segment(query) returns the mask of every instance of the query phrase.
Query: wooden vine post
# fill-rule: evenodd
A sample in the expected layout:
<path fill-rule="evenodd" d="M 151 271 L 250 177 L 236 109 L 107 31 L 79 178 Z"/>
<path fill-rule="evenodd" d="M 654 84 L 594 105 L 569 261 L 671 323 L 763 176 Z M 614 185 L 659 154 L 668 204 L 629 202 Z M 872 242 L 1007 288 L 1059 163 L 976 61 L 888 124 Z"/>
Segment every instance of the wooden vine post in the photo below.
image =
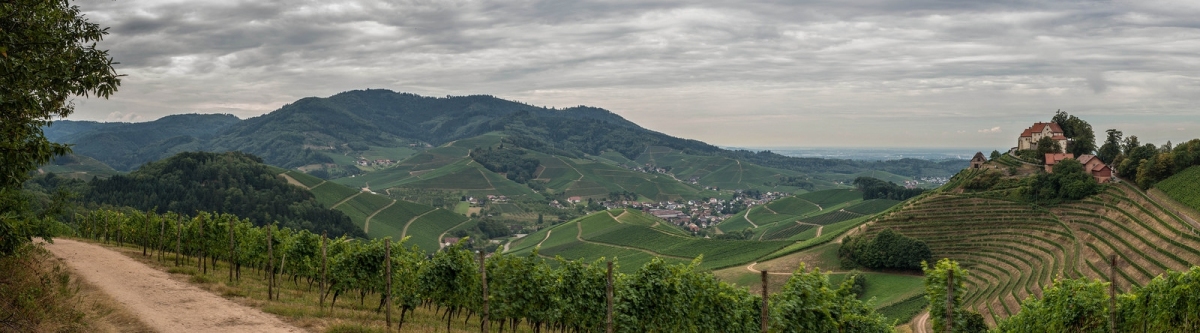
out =
<path fill-rule="evenodd" d="M 327 256 L 326 249 L 327 231 L 322 233 L 321 242 L 321 278 L 319 287 L 320 291 L 320 309 L 323 310 L 323 306 L 325 298 L 326 298 L 327 290 L 326 271 L 327 267 L 326 254 Z"/>
<path fill-rule="evenodd" d="M 268 258 L 267 262 L 268 276 L 268 300 L 273 300 L 274 283 L 273 246 L 272 245 L 273 241 L 272 236 L 272 230 L 271 225 L 267 225 L 267 253 Z"/>
<path fill-rule="evenodd" d="M 390 246 L 391 240 L 390 237 L 385 239 L 384 243 L 385 247 L 385 269 L 386 275 L 385 292 L 383 296 L 386 308 L 385 317 L 387 330 L 390 331 L 391 318 L 392 302 L 391 298 L 392 292 L 392 264 Z"/>
<path fill-rule="evenodd" d="M 204 225 L 204 220 L 205 219 L 201 218 L 198 225 L 199 229 L 198 230 L 199 234 L 198 255 L 199 262 L 202 269 L 203 274 L 207 274 L 208 265 L 205 261 L 206 251 L 206 243 Z"/>
<path fill-rule="evenodd" d="M 487 275 L 485 261 L 485 255 L 481 250 L 479 253 L 480 273 L 481 277 L 482 301 L 481 326 L 481 332 L 489 332 L 489 319 L 488 296 L 488 292 Z"/>
<path fill-rule="evenodd" d="M 181 234 L 182 224 L 181 217 L 177 217 L 177 229 L 176 227 L 177 234 L 176 240 L 175 263 L 176 267 L 181 265 L 180 257 L 181 249 Z"/>
<path fill-rule="evenodd" d="M 234 229 L 236 220 L 232 220 L 228 223 L 229 235 L 229 282 L 232 283 L 234 275 L 234 267 L 236 259 L 235 245 L 234 234 Z"/>
<path fill-rule="evenodd" d="M 163 258 L 163 253 L 165 249 L 164 243 L 165 227 L 167 221 L 160 219 L 160 232 L 157 246 L 158 248 L 158 260 L 161 262 Z"/>
<path fill-rule="evenodd" d="M 762 290 L 761 295 L 762 295 L 761 314 L 761 332 L 767 332 L 769 326 L 768 303 L 768 271 L 764 269 L 761 273 Z"/>
<path fill-rule="evenodd" d="M 954 273 L 953 269 L 947 270 L 947 296 L 945 308 L 945 318 L 944 325 L 945 332 L 950 333 L 953 331 L 953 313 Z"/>
<path fill-rule="evenodd" d="M 1109 322 L 1110 332 L 1115 333 L 1116 331 L 1115 327 L 1116 323 L 1116 306 L 1115 302 L 1116 292 L 1116 286 L 1115 273 L 1117 262 L 1117 256 L 1115 255 L 1110 255 L 1109 260 L 1110 267 L 1109 276 L 1110 285 L 1109 290 Z"/>
<path fill-rule="evenodd" d="M 613 333 L 613 280 L 612 276 L 613 266 L 612 261 L 608 261 L 607 264 L 606 287 L 606 333 Z"/>

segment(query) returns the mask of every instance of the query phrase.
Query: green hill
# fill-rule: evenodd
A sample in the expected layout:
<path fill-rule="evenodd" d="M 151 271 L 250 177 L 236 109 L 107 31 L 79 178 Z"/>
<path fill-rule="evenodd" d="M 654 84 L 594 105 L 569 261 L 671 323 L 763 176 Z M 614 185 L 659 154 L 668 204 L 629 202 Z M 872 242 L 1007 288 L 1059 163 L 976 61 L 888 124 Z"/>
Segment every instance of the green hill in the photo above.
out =
<path fill-rule="evenodd" d="M 117 170 L 129 171 L 145 163 L 169 157 L 179 152 L 199 150 L 205 147 L 205 142 L 226 128 L 240 121 L 237 117 L 231 115 L 213 114 L 183 114 L 167 116 L 151 122 L 135 123 L 103 123 L 87 121 L 56 121 L 44 130 L 47 138 L 55 142 L 70 143 L 75 154 L 92 157 Z"/>
<path fill-rule="evenodd" d="M 89 180 L 94 177 L 103 178 L 107 178 L 120 173 L 102 162 L 83 155 L 70 154 L 57 157 L 47 164 L 39 167 L 39 172 L 44 173 L 53 173 L 63 177 L 85 180 Z"/>
<path fill-rule="evenodd" d="M 1164 192 L 1173 199 L 1193 210 L 1200 210 L 1200 166 L 1193 166 L 1166 179 L 1158 183 L 1155 187 Z"/>
<path fill-rule="evenodd" d="M 752 240 L 779 240 L 802 241 L 812 239 L 825 234 L 825 228 L 830 227 L 829 231 L 839 230 L 856 219 L 876 214 L 895 205 L 899 201 L 889 200 L 870 200 L 863 202 L 861 191 L 849 189 L 832 189 L 806 193 L 775 200 L 765 205 L 756 206 L 720 223 L 717 227 L 726 233 L 750 229 L 753 233 Z"/>

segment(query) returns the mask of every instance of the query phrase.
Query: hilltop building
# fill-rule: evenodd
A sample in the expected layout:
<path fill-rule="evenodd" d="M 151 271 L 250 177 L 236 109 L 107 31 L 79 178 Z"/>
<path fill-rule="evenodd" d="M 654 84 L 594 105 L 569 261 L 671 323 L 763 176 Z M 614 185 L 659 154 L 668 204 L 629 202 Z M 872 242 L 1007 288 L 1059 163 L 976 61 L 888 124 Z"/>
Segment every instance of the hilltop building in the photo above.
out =
<path fill-rule="evenodd" d="M 1085 154 L 1076 159 L 1083 165 L 1085 171 L 1092 175 L 1098 183 L 1106 183 L 1112 180 L 1112 169 L 1098 158 L 1095 155 Z M 1061 153 L 1057 154 L 1049 153 L 1045 155 L 1045 168 L 1046 172 L 1053 173 L 1053 166 L 1061 161 L 1069 158 L 1074 160 L 1074 155 L 1069 153 Z"/>
<path fill-rule="evenodd" d="M 978 152 L 974 156 L 970 161 L 970 167 L 973 169 L 978 169 L 982 168 L 983 164 L 987 162 L 987 159 L 982 152 Z"/>
<path fill-rule="evenodd" d="M 1022 132 L 1018 139 L 1017 150 L 1036 150 L 1038 141 L 1044 137 L 1049 137 L 1059 144 L 1062 151 L 1066 151 L 1068 139 L 1064 136 L 1064 132 L 1058 124 L 1051 122 L 1043 123 L 1039 122 Z"/>

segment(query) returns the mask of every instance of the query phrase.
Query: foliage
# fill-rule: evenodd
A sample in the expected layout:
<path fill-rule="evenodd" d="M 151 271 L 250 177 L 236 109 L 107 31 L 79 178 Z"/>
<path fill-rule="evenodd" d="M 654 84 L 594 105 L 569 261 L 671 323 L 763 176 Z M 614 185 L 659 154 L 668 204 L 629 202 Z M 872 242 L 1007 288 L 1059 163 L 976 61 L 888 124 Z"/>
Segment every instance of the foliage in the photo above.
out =
<path fill-rule="evenodd" d="M 986 326 L 982 325 L 983 319 L 979 314 L 966 309 L 963 300 L 966 291 L 967 271 L 959 267 L 958 263 L 947 258 L 943 258 L 931 267 L 922 261 L 921 266 L 925 274 L 926 297 L 929 302 L 930 321 L 934 332 L 944 332 L 946 327 L 945 315 L 948 305 L 952 306 L 952 332 L 986 332 Z M 953 279 L 954 292 L 951 298 L 949 288 L 951 275 Z"/>
<path fill-rule="evenodd" d="M 275 172 L 256 157 L 240 152 L 216 153 L 181 153 L 168 159 L 148 164 L 128 175 L 118 175 L 105 180 L 92 180 L 90 189 L 84 194 L 84 199 L 93 203 L 132 207 L 143 210 L 155 209 L 160 214 L 172 211 L 188 214 L 195 214 L 202 211 L 214 211 L 247 217 L 260 226 L 276 221 L 285 227 L 359 237 L 365 236 L 344 213 L 326 208 L 316 201 L 312 193 L 292 185 L 275 176 Z"/>
<path fill-rule="evenodd" d="M 926 190 L 920 189 L 908 189 L 896 184 L 892 182 L 887 182 L 879 179 L 868 177 L 859 177 L 854 180 L 853 184 L 862 191 L 864 200 L 877 199 L 886 199 L 903 201 L 921 194 Z"/>
<path fill-rule="evenodd" d="M 1057 279 L 1051 288 L 1045 290 L 1041 299 L 1037 299 L 1031 296 L 1022 302 L 1020 312 L 999 324 L 998 331 L 1008 333 L 1031 332 L 1093 332 L 1097 333 L 1108 332 L 1108 306 L 1107 283 L 1091 280 L 1085 279 Z"/>
<path fill-rule="evenodd" d="M 1200 211 L 1200 166 L 1193 166 L 1159 183 L 1155 186 L 1177 201 L 1194 209 Z"/>
<path fill-rule="evenodd" d="M 1144 286 L 1135 287 L 1133 291 L 1127 294 L 1118 295 L 1118 330 L 1130 332 L 1193 332 L 1200 331 L 1200 266 L 1193 266 L 1190 270 L 1183 272 L 1170 271 L 1156 277 Z"/>
<path fill-rule="evenodd" d="M 963 185 L 963 188 L 971 190 L 988 190 L 993 188 L 1000 180 L 1002 176 L 998 171 L 987 170 L 972 178 Z"/>
<path fill-rule="evenodd" d="M 1074 159 L 1065 159 L 1053 166 L 1053 173 L 1047 174 L 1040 174 L 1034 177 L 1025 178 L 1022 193 L 1025 198 L 1033 202 L 1052 202 L 1064 200 L 1079 200 L 1098 193 L 1103 188 L 1088 172 L 1084 170 L 1083 165 Z"/>
<path fill-rule="evenodd" d="M 74 112 L 74 104 L 68 99 L 81 95 L 107 98 L 116 91 L 120 81 L 106 50 L 97 49 L 95 43 L 103 39 L 107 29 L 86 20 L 77 6 L 70 6 L 68 1 L 16 0 L 0 4 L 0 79 L 0 109 L 3 113 L 0 123 L 0 180 L 0 255 L 10 254 L 33 237 L 49 237 L 49 220 L 30 212 L 20 188 L 33 170 L 57 156 L 70 153 L 68 145 L 49 142 L 42 129 L 56 118 L 64 118 Z"/>
<path fill-rule="evenodd" d="M 1060 110 L 1053 117 L 1052 121 L 1060 125 L 1064 132 L 1064 136 L 1070 139 L 1066 152 L 1079 156 L 1087 154 L 1091 154 L 1096 150 L 1095 137 L 1092 127 L 1085 121 L 1073 115 L 1069 115 L 1065 112 Z"/>
<path fill-rule="evenodd" d="M 839 257 L 845 267 L 854 267 L 861 266 L 874 269 L 892 269 L 915 270 L 921 268 L 923 262 L 931 259 L 932 253 L 924 241 L 902 235 L 887 228 L 873 236 L 847 237 L 839 251 Z"/>
<path fill-rule="evenodd" d="M 998 150 L 993 150 L 990 155 L 989 160 L 995 160 L 1003 156 L 1002 155 Z"/>
<path fill-rule="evenodd" d="M 1104 143 L 1099 149 L 1096 156 L 1102 161 L 1107 164 L 1112 164 L 1121 153 L 1121 144 L 1123 133 L 1115 129 L 1108 129 L 1106 139 Z"/>
<path fill-rule="evenodd" d="M 1036 157 L 1041 164 L 1045 164 L 1045 155 L 1052 153 L 1063 153 L 1062 148 L 1055 140 L 1048 136 L 1044 136 L 1036 142 L 1037 147 L 1036 152 Z"/>
<path fill-rule="evenodd" d="M 500 149 L 493 149 L 489 147 L 486 149 L 478 148 L 471 150 L 470 156 L 473 160 L 482 165 L 490 171 L 498 173 L 504 173 L 508 179 L 520 183 L 525 183 L 533 179 L 536 172 L 540 164 L 539 160 L 535 158 L 527 156 L 525 150 L 514 148 L 505 149 L 502 144 Z"/>
<path fill-rule="evenodd" d="M 850 290 L 853 286 L 853 281 L 845 281 L 838 290 L 831 287 L 826 276 L 817 269 L 808 272 L 802 264 L 793 274 L 780 292 L 770 296 L 771 331 L 786 332 L 891 332 L 892 328 L 883 317 L 856 298 Z"/>

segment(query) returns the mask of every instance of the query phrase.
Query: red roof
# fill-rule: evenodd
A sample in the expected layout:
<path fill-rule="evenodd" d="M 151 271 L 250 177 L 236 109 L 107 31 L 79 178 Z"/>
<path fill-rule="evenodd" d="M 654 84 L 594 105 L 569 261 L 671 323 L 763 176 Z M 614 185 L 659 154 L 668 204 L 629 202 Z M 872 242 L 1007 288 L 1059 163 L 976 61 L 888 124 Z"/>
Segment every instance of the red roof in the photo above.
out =
<path fill-rule="evenodd" d="M 1046 166 L 1052 166 L 1065 159 L 1074 158 L 1074 155 L 1070 153 L 1047 153 L 1045 156 L 1045 162 Z"/>
<path fill-rule="evenodd" d="M 1053 134 L 1061 134 L 1064 132 L 1061 128 L 1057 123 L 1049 122 L 1045 123 L 1039 122 L 1028 128 L 1021 134 L 1021 137 L 1031 137 L 1035 133 L 1042 132 L 1046 126 L 1050 126 L 1050 129 Z M 1058 140 L 1057 136 L 1053 139 Z M 1067 138 L 1063 137 L 1062 139 L 1064 140 Z"/>

